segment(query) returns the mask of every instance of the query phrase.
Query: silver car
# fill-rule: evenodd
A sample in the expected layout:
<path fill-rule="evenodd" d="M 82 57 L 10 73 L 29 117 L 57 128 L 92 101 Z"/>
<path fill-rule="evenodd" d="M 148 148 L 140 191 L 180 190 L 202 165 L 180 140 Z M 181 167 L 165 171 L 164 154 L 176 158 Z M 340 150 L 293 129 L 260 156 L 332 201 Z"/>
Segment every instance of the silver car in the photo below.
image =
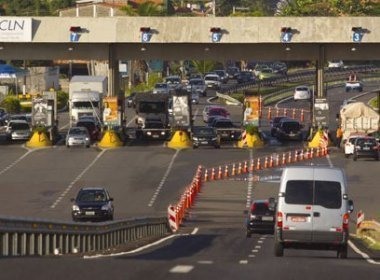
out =
<path fill-rule="evenodd" d="M 10 140 L 29 140 L 29 139 L 31 135 L 31 128 L 28 122 L 24 120 L 10 120 L 7 125 L 6 130 L 7 139 Z"/>
<path fill-rule="evenodd" d="M 68 148 L 74 146 L 81 146 L 90 147 L 91 141 L 89 133 L 86 127 L 71 127 L 68 132 L 66 136 L 66 145 Z"/>

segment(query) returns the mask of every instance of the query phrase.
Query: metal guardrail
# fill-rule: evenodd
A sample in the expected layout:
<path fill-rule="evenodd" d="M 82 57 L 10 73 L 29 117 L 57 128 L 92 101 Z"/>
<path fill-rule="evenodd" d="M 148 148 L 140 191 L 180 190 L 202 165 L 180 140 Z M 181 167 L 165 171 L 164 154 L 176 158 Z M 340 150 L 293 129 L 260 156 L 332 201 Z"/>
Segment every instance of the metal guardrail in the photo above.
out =
<path fill-rule="evenodd" d="M 254 87 L 273 86 L 277 84 L 288 82 L 298 82 L 310 80 L 315 77 L 315 70 L 308 70 L 306 71 L 289 74 L 287 76 L 279 77 L 275 77 L 258 81 L 254 81 L 230 86 L 219 91 L 220 93 L 229 94 L 239 91 L 249 89 Z M 338 77 L 342 76 L 346 77 L 352 70 L 358 73 L 368 73 L 375 72 L 380 70 L 380 68 L 374 66 L 362 65 L 352 66 L 346 68 L 332 69 L 326 69 L 324 73 L 326 82 L 330 81 Z"/>
<path fill-rule="evenodd" d="M 0 256 L 21 256 L 70 254 L 102 251 L 135 241 L 146 239 L 152 237 L 162 237 L 171 233 L 167 218 L 165 217 L 133 219 L 113 222 L 93 223 L 65 223 L 54 221 L 32 219 L 4 218 L 0 217 Z"/>

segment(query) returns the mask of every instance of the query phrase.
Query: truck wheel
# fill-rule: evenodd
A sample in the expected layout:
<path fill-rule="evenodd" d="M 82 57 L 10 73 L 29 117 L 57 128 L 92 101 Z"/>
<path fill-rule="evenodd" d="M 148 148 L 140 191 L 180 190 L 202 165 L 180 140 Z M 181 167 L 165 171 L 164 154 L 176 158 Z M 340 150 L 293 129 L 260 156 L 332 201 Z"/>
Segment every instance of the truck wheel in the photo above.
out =
<path fill-rule="evenodd" d="M 282 257 L 284 253 L 284 249 L 283 244 L 279 243 L 281 242 L 275 241 L 274 249 L 275 253 L 275 256 L 278 257 Z"/>
<path fill-rule="evenodd" d="M 337 253 L 337 258 L 342 259 L 346 259 L 348 255 L 348 251 L 347 244 L 346 245 L 342 245 L 342 246 L 338 248 Z"/>
<path fill-rule="evenodd" d="M 345 154 L 345 158 L 349 158 L 349 154 Z"/>

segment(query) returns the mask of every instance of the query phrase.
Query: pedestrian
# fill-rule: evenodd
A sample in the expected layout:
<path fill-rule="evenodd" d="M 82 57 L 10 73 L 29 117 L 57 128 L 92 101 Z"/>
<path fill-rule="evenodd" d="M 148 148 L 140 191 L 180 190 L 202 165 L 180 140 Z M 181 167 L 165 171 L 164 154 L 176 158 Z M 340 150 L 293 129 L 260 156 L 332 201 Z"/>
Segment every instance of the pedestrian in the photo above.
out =
<path fill-rule="evenodd" d="M 340 145 L 342 140 L 343 132 L 341 126 L 338 126 L 337 130 L 336 131 L 336 147 L 340 148 Z"/>

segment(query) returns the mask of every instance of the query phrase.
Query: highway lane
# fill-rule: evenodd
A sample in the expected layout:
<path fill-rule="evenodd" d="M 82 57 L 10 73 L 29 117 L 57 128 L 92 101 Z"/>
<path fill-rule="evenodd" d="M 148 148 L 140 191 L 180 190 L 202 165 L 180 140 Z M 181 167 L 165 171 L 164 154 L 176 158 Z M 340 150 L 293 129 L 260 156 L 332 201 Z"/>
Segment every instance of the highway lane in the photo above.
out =
<path fill-rule="evenodd" d="M 361 279 L 364 274 L 367 280 L 377 279 L 380 272 L 380 265 L 370 264 L 362 258 L 350 248 L 347 260 L 336 259 L 336 252 L 324 251 L 285 250 L 285 256 L 281 258 L 274 257 L 273 250 L 273 238 L 271 234 L 260 235 L 256 234 L 251 238 L 246 238 L 244 224 L 249 182 L 241 180 L 211 181 L 205 185 L 179 234 L 159 244 L 135 253 L 95 259 L 86 259 L 66 257 L 24 258 L 5 259 L 1 260 L 0 267 L 8 267 L 1 272 L 5 279 L 26 279 L 33 275 L 33 279 L 95 279 L 151 279 L 205 279 L 215 277 L 219 279 L 254 279 L 258 278 L 273 279 L 297 279 L 301 276 L 306 279 Z M 253 185 L 253 198 L 264 198 L 275 195 L 278 190 L 278 183 L 258 182 Z M 319 165 L 327 165 L 331 163 L 339 167 L 344 160 L 340 153 L 332 153 L 329 160 L 322 158 L 314 159 L 313 163 Z M 377 180 L 367 174 L 364 165 L 362 169 L 355 169 L 355 173 L 347 179 L 350 187 L 357 177 L 367 176 L 372 178 L 372 185 Z M 281 170 L 267 171 L 256 172 L 262 176 L 279 174 Z M 351 191 L 351 196 L 357 204 L 356 198 Z M 301 162 L 297 164 L 310 164 L 310 162 Z M 22 264 L 23 270 L 17 269 Z M 377 167 L 379 163 L 373 162 Z M 244 175 L 241 179 L 248 176 Z"/>

